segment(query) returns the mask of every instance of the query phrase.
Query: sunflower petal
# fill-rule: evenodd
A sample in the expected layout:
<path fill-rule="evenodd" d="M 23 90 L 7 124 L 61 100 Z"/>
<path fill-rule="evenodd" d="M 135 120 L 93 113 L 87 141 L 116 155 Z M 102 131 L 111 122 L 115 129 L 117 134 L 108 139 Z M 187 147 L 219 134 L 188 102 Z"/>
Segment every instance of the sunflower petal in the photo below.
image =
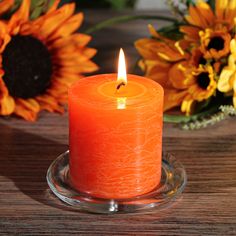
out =
<path fill-rule="evenodd" d="M 77 46 L 77 47 L 81 47 L 81 48 L 87 45 L 91 39 L 91 36 L 89 35 L 77 33 L 74 34 L 64 38 L 61 38 L 57 39 L 54 41 L 49 45 L 48 44 L 48 48 L 52 50 L 57 49 L 63 48 L 69 44 L 73 44 Z"/>
<path fill-rule="evenodd" d="M 20 98 L 16 99 L 16 102 L 24 107 L 29 110 L 33 112 L 38 113 L 40 111 L 40 107 L 38 103 L 35 99 L 23 99 Z"/>
<path fill-rule="evenodd" d="M 64 112 L 64 108 L 59 105 L 55 98 L 49 95 L 45 95 L 47 94 L 39 96 L 35 99 L 39 102 L 41 109 L 45 109 L 47 106 L 47 110 L 50 110 L 50 106 L 52 110 L 58 112 L 58 113 L 62 113 Z"/>
<path fill-rule="evenodd" d="M 24 105 L 17 103 L 16 103 L 14 111 L 14 115 L 15 114 L 23 118 L 28 121 L 32 121 L 32 122 L 36 120 L 37 116 L 38 113 L 35 112 L 31 110 L 28 110 Z"/>
<path fill-rule="evenodd" d="M 220 19 L 222 20 L 224 17 L 225 10 L 227 9 L 228 5 L 228 0 L 216 0 L 215 7 L 216 16 Z"/>
<path fill-rule="evenodd" d="M 228 5 L 227 9 L 226 7 L 225 15 L 225 19 L 228 23 L 230 27 L 231 30 L 233 28 L 235 23 L 234 24 L 234 19 L 236 16 L 236 1 L 234 0 L 229 0 Z"/>
<path fill-rule="evenodd" d="M 214 23 L 214 19 L 215 17 L 213 12 L 209 4 L 208 4 L 202 0 L 198 0 L 196 7 L 198 11 L 202 17 L 202 19 L 206 20 L 205 21 L 205 24 L 208 26 Z"/>
<path fill-rule="evenodd" d="M 203 28 L 207 27 L 207 24 L 206 23 L 199 12 L 195 6 L 191 5 L 190 4 L 189 11 L 189 15 L 188 15 L 185 17 L 188 22 L 193 25 Z"/>
<path fill-rule="evenodd" d="M 20 27 L 23 23 L 27 22 L 27 21 L 29 17 L 30 4 L 30 0 L 23 0 L 20 7 L 17 11 L 18 12 L 14 13 L 9 22 L 8 25 L 10 33 L 15 35 L 16 34 L 19 32 L 20 28 Z"/>
<path fill-rule="evenodd" d="M 164 111 L 166 111 L 170 109 L 181 105 L 182 102 L 187 95 L 189 93 L 186 91 L 181 91 L 174 89 L 165 89 L 164 104 Z"/>
<path fill-rule="evenodd" d="M 199 40 L 200 36 L 199 38 L 199 29 L 197 27 L 191 26 L 187 26 L 188 25 L 184 26 L 181 26 L 180 28 L 180 32 L 184 33 L 185 35 L 185 37 L 186 39 L 194 41 Z"/>
<path fill-rule="evenodd" d="M 60 2 L 60 0 L 54 0 L 54 2 L 52 6 L 51 6 L 47 12 L 47 14 L 55 11 L 57 8 Z"/>
<path fill-rule="evenodd" d="M 0 52 L 1 54 L 4 50 L 6 46 L 9 42 L 10 41 L 10 37 L 8 33 L 7 32 L 7 28 L 6 24 L 1 21 L 0 22 Z"/>
<path fill-rule="evenodd" d="M 179 89 L 185 89 L 189 86 L 187 85 L 186 85 L 185 81 L 186 79 L 184 74 L 183 71 L 180 70 L 180 65 L 184 64 L 182 63 L 177 63 L 173 65 L 169 71 L 168 75 L 169 79 L 171 82 L 174 88 Z"/>
<path fill-rule="evenodd" d="M 79 28 L 82 23 L 83 19 L 83 13 L 79 13 L 75 15 L 74 15 L 63 23 L 50 38 L 50 40 L 51 40 L 62 37 L 66 37 L 68 36 Z"/>
<path fill-rule="evenodd" d="M 0 15 L 1 15 L 7 11 L 11 8 L 14 2 L 14 0 L 4 0 L 0 2 Z"/>
<path fill-rule="evenodd" d="M 160 45 L 157 40 L 151 39 L 143 38 L 145 39 L 140 39 L 135 42 L 135 46 L 136 48 L 142 56 L 143 57 L 146 59 L 154 60 L 159 58 L 158 57 L 157 52 L 160 46 Z"/>
<path fill-rule="evenodd" d="M 158 33 L 154 27 L 152 26 L 154 25 L 149 24 L 148 27 L 149 31 L 152 37 L 153 36 L 155 38 L 168 43 L 171 44 L 173 44 L 173 41 L 165 37 Z"/>
<path fill-rule="evenodd" d="M 48 38 L 51 34 L 61 26 L 61 24 L 65 22 L 73 13 L 75 9 L 75 4 L 73 3 L 69 4 L 66 4 L 54 12 L 45 16 L 43 21 L 41 22 L 41 26 L 37 34 L 40 37 L 44 36 L 44 38 Z M 40 16 L 38 19 L 39 23 L 40 21 Z"/>
<path fill-rule="evenodd" d="M 91 61 L 84 61 L 82 65 L 72 66 L 63 67 L 58 69 L 60 73 L 64 74 L 65 73 L 90 73 L 95 71 L 98 70 L 99 67 L 94 63 Z"/>
<path fill-rule="evenodd" d="M 13 98 L 11 96 L 7 95 L 8 96 L 3 96 L 1 99 L 0 104 L 1 102 L 0 109 L 0 114 L 3 115 L 9 115 L 13 113 L 15 106 L 15 102 Z"/>

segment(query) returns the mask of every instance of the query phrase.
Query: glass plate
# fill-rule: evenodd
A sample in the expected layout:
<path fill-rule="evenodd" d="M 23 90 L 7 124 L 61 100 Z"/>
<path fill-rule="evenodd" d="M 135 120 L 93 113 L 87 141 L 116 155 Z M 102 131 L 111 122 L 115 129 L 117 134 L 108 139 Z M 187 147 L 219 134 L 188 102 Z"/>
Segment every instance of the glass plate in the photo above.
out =
<path fill-rule="evenodd" d="M 67 151 L 60 155 L 50 166 L 47 173 L 47 181 L 49 186 L 52 191 L 59 199 L 77 209 L 80 210 L 96 213 L 125 213 L 143 211 L 147 211 L 153 208 L 161 208 L 169 206 L 183 191 L 187 181 L 187 178 L 185 170 L 182 164 L 178 161 L 175 158 L 172 154 L 167 153 L 163 153 L 162 160 L 162 172 L 161 183 L 149 193 L 132 198 L 126 199 L 105 199 L 97 198 L 85 193 L 75 190 L 71 185 L 69 181 L 69 151 Z"/>

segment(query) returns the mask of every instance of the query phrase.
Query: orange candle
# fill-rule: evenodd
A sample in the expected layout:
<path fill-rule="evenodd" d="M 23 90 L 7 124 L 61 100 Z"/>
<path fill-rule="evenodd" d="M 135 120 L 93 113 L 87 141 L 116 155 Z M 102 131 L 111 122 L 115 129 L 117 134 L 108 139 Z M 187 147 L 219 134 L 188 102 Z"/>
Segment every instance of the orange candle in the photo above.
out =
<path fill-rule="evenodd" d="M 123 54 L 121 54 L 118 74 L 105 74 L 88 77 L 77 82 L 69 89 L 69 125 L 70 129 L 69 133 L 70 153 L 70 180 L 75 189 L 89 194 L 96 197 L 111 199 L 120 199 L 133 197 L 147 193 L 153 189 L 159 184 L 161 176 L 162 140 L 163 89 L 160 85 L 149 79 L 134 75 L 126 75 Z"/>

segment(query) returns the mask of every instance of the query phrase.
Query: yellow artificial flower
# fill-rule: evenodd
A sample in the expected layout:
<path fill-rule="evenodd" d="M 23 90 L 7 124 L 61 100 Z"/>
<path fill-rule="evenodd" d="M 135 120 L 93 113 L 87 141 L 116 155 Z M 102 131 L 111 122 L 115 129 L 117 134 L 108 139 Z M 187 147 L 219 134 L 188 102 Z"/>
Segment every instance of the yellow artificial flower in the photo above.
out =
<path fill-rule="evenodd" d="M 230 48 L 231 54 L 229 57 L 227 66 L 223 68 L 222 72 L 221 72 L 217 87 L 219 91 L 225 93 L 229 92 L 233 90 L 234 91 L 233 100 L 234 107 L 236 108 L 236 39 L 232 39 L 230 44 Z"/>
<path fill-rule="evenodd" d="M 63 104 L 67 102 L 67 90 L 70 84 L 82 77 L 83 73 L 96 71 L 97 67 L 90 59 L 95 55 L 97 50 L 85 47 L 92 37 L 78 33 L 74 33 L 82 23 L 83 17 L 82 13 L 73 14 L 75 9 L 75 4 L 65 4 L 60 9 L 56 9 L 60 1 L 56 0 L 49 11 L 35 20 L 30 21 L 29 17 L 30 5 L 30 0 L 23 0 L 19 9 L 13 14 L 9 20 L 0 20 L 0 115 L 8 115 L 15 114 L 29 121 L 35 121 L 40 110 L 47 110 L 51 112 L 64 112 Z M 13 1 L 1 1 L 0 6 L 0 13 L 7 10 Z"/>

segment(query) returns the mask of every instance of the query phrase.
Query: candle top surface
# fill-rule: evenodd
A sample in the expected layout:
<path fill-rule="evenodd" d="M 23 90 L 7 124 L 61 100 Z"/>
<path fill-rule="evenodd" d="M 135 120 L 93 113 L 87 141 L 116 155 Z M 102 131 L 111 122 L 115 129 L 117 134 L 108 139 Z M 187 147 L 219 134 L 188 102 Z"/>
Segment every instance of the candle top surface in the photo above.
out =
<path fill-rule="evenodd" d="M 130 109 L 144 106 L 153 102 L 163 97 L 163 88 L 157 83 L 147 78 L 135 75 L 128 74 L 128 83 L 117 88 L 119 82 L 117 82 L 117 74 L 101 74 L 99 75 L 91 76 L 80 80 L 73 84 L 69 90 L 69 97 L 78 101 L 82 105 L 90 106 L 94 106 L 105 109 L 118 109 L 122 108 L 125 102 L 125 108 Z"/>

